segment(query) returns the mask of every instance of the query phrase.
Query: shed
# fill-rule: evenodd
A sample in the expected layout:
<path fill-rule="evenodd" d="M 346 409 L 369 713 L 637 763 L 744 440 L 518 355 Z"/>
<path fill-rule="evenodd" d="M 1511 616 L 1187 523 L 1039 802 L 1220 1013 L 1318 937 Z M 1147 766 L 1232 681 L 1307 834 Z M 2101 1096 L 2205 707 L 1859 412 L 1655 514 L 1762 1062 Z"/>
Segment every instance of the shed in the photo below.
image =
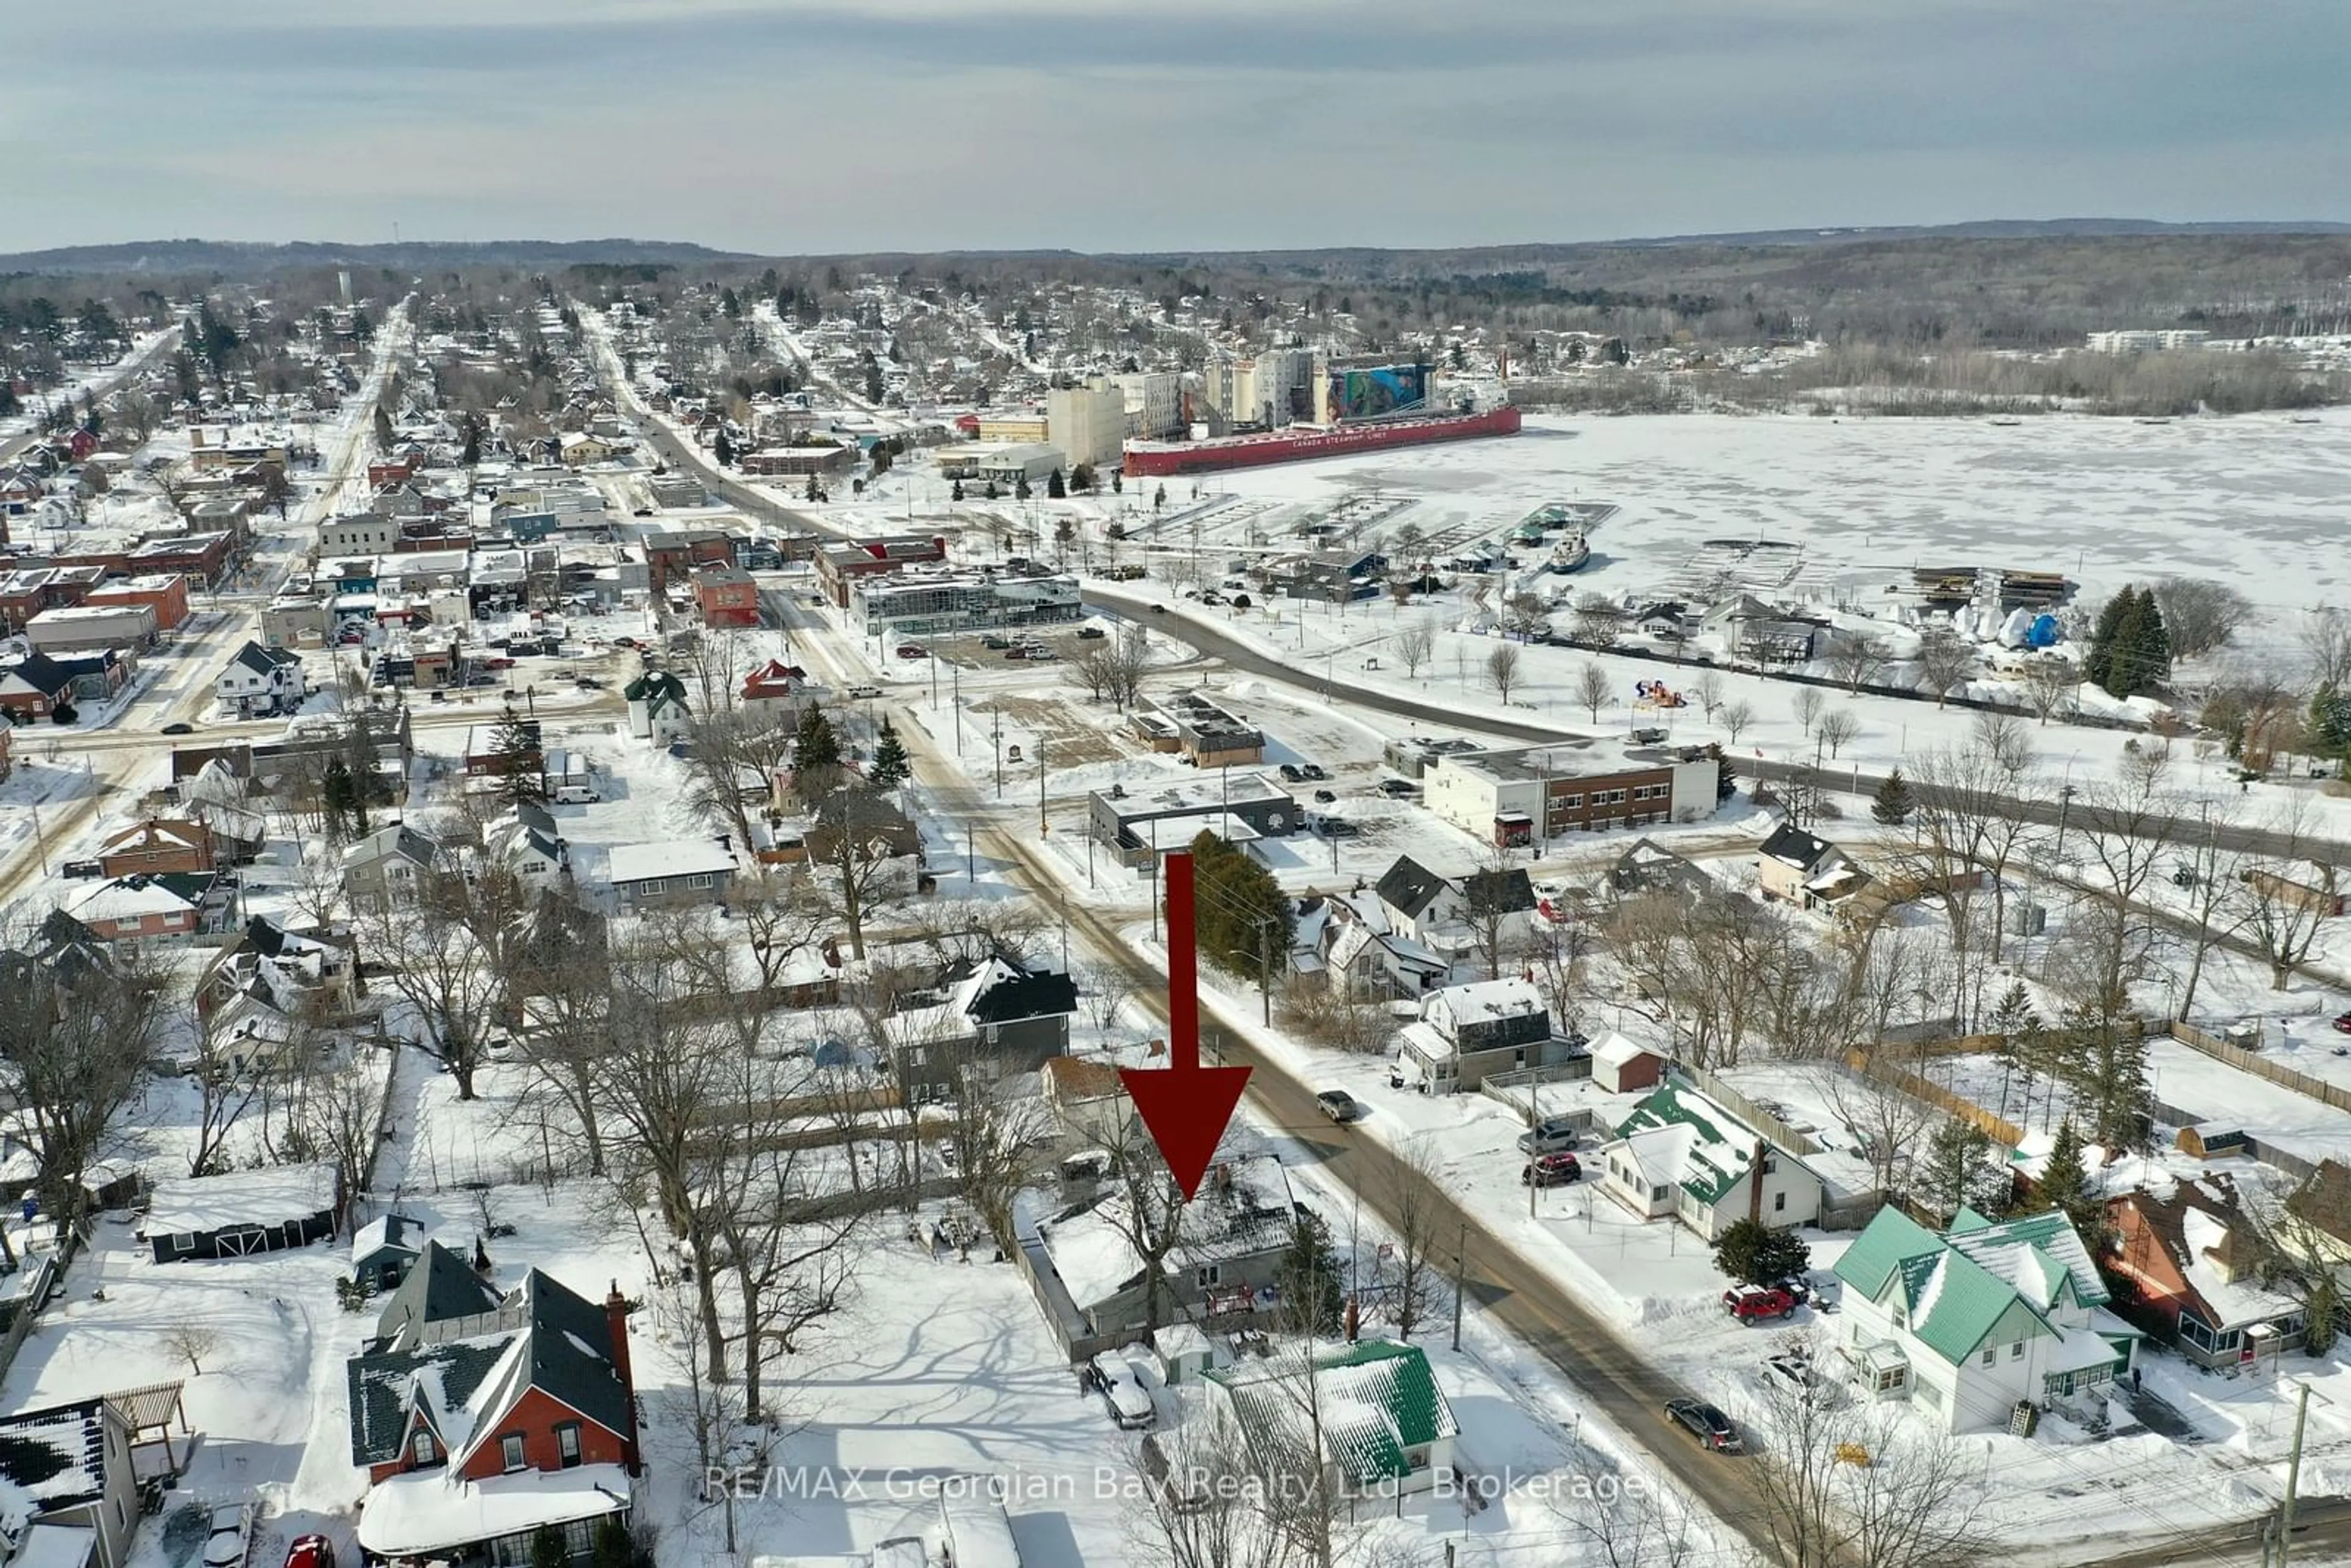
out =
<path fill-rule="evenodd" d="M 246 1255 L 306 1245 L 332 1236 L 336 1228 L 337 1176 L 331 1165 L 301 1165 L 178 1180 L 158 1186 L 141 1232 L 158 1262 Z"/>
<path fill-rule="evenodd" d="M 1592 1078 L 1596 1086 L 1611 1092 L 1637 1092 L 1654 1088 L 1663 1080 L 1664 1059 L 1618 1033 L 1610 1033 L 1592 1048 Z"/>
<path fill-rule="evenodd" d="M 351 1279 L 371 1293 L 396 1289 L 419 1256 L 423 1243 L 424 1223 L 412 1217 L 392 1212 L 371 1221 L 358 1231 L 351 1249 Z"/>
<path fill-rule="evenodd" d="M 1170 1385 L 1198 1381 L 1204 1373 L 1227 1364 L 1229 1359 L 1218 1343 L 1195 1323 L 1182 1322 L 1159 1328 L 1153 1340 L 1165 1381 Z"/>

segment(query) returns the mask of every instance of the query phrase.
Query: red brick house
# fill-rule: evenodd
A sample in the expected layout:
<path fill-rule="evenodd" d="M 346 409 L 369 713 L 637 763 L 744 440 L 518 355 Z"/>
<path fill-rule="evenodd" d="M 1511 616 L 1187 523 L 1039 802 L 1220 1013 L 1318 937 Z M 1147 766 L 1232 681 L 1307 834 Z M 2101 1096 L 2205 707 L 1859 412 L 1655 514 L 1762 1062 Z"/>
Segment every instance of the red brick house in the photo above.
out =
<path fill-rule="evenodd" d="M 2110 1200 L 2107 1208 L 2113 1239 L 2098 1260 L 2115 1284 L 2116 1303 L 2126 1314 L 2170 1337 L 2182 1355 L 2204 1367 L 2227 1369 L 2303 1346 L 2306 1335 L 2304 1305 L 2298 1298 L 2260 1282 L 2269 1251 L 2227 1174 L 2208 1173 L 2196 1180 L 2179 1182 L 2168 1197 L 2138 1190 Z"/>
<path fill-rule="evenodd" d="M 739 540 L 733 535 L 717 529 L 688 529 L 649 534 L 643 539 L 650 589 L 657 595 L 665 593 L 672 575 L 684 575 L 701 566 L 715 564 L 736 565 Z"/>
<path fill-rule="evenodd" d="M 609 1519 L 625 1520 L 632 1502 L 631 1479 L 642 1469 L 625 1301 L 615 1288 L 599 1306 L 535 1269 L 502 1294 L 446 1247 L 429 1241 L 383 1309 L 369 1351 L 347 1363 L 351 1458 L 371 1479 L 357 1532 L 370 1558 L 474 1559 L 478 1548 L 494 1563 L 528 1561 L 529 1535 L 547 1525 L 561 1531 L 575 1561 L 590 1554 L 597 1531 Z M 499 1524 L 487 1539 L 481 1521 L 495 1517 Z"/>
<path fill-rule="evenodd" d="M 211 873 L 216 869 L 216 852 L 210 831 L 199 823 L 162 819 L 147 819 L 104 840 L 97 858 L 106 877 L 118 877 L 157 873 Z"/>
<path fill-rule="evenodd" d="M 97 939 L 109 941 L 193 935 L 204 929 L 205 905 L 214 883 L 211 876 L 166 873 L 124 876 L 95 885 L 68 911 Z"/>
<path fill-rule="evenodd" d="M 758 588 L 749 574 L 732 565 L 716 564 L 699 567 L 693 574 L 693 585 L 703 624 L 708 628 L 756 627 L 759 622 Z"/>

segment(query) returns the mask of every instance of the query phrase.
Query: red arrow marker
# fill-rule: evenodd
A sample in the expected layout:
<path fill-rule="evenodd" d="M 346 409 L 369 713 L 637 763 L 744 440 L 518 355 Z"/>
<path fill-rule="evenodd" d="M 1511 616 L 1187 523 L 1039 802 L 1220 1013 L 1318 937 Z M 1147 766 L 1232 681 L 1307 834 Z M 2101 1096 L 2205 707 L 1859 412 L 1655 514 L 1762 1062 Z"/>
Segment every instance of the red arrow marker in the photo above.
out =
<path fill-rule="evenodd" d="M 1200 1058 L 1193 861 L 1188 852 L 1165 856 L 1166 916 L 1169 953 L 1169 1068 L 1121 1070 L 1122 1080 L 1187 1203 L 1194 1197 L 1244 1091 L 1251 1071 L 1248 1066 L 1202 1067 Z"/>

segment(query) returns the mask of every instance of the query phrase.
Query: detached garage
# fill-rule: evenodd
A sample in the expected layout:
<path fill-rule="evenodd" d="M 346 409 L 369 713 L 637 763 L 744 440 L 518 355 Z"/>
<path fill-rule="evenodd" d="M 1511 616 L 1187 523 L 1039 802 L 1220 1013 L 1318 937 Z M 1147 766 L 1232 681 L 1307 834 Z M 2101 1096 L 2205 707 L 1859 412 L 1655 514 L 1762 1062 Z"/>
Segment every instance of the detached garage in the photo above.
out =
<path fill-rule="evenodd" d="M 158 1262 L 241 1256 L 302 1246 L 332 1237 L 336 1229 L 336 1173 L 330 1165 L 304 1165 L 186 1179 L 158 1185 L 141 1232 Z"/>

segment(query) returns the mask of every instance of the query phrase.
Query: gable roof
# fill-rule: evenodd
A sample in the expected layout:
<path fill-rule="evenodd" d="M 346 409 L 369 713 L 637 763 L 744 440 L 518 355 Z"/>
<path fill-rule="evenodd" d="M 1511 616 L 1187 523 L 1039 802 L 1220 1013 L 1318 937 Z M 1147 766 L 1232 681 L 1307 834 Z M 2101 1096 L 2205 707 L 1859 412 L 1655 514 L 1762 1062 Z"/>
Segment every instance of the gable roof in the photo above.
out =
<path fill-rule="evenodd" d="M 1408 856 L 1400 856 L 1381 877 L 1374 888 L 1376 898 L 1384 905 L 1409 919 L 1416 919 L 1447 887 L 1447 880 Z"/>
<path fill-rule="evenodd" d="M 345 849 L 342 862 L 346 868 L 371 864 L 394 857 L 405 858 L 423 867 L 430 868 L 437 862 L 438 846 L 433 840 L 403 823 L 393 823 L 379 829 Z"/>
<path fill-rule="evenodd" d="M 48 697 L 54 697 L 68 686 L 74 677 L 73 672 L 47 653 L 36 651 L 0 674 L 0 690 L 14 686 Z"/>
<path fill-rule="evenodd" d="M 426 1240 L 415 1262 L 379 1312 L 372 1348 L 381 1351 L 412 1346 L 420 1342 L 429 1325 L 477 1315 L 494 1310 L 500 1300 L 496 1289 L 475 1272 L 468 1260 L 437 1240 Z"/>
<path fill-rule="evenodd" d="M 643 702 L 655 713 L 665 706 L 674 705 L 683 708 L 687 706 L 687 691 L 682 680 L 674 673 L 658 669 L 646 671 L 624 686 L 622 694 L 624 700 L 632 703 Z"/>
<path fill-rule="evenodd" d="M 977 1025 L 992 1025 L 1073 1014 L 1076 1010 L 1076 988 L 1071 976 L 1043 968 L 1033 968 L 999 957 L 967 966 L 953 1001 L 956 1011 Z"/>
<path fill-rule="evenodd" d="M 1406 1451 L 1458 1435 L 1458 1423 L 1419 1346 L 1384 1341 L 1364 1341 L 1314 1355 L 1315 1410 L 1324 1450 L 1347 1479 L 1359 1483 L 1407 1477 L 1414 1470 Z M 1300 1427 L 1305 1416 L 1281 1369 L 1258 1367 L 1207 1369 L 1203 1375 L 1225 1390 L 1242 1431 L 1254 1442 L 1259 1434 Z"/>
<path fill-rule="evenodd" d="M 1758 854 L 1813 875 L 1833 858 L 1844 858 L 1835 845 L 1792 823 L 1783 823 L 1761 844 Z"/>
<path fill-rule="evenodd" d="M 1618 1137 L 1626 1141 L 1650 1185 L 1676 1185 L 1711 1207 L 1750 1176 L 1759 1135 L 1710 1100 L 1687 1086 L 1669 1080 L 1646 1096 L 1616 1129 Z M 1783 1150 L 1778 1158 L 1794 1159 Z"/>
<path fill-rule="evenodd" d="M 352 1262 L 356 1265 L 382 1251 L 392 1250 L 416 1255 L 421 1251 L 423 1223 L 417 1218 L 397 1213 L 387 1213 L 361 1227 L 355 1235 L 351 1249 Z"/>
<path fill-rule="evenodd" d="M 1528 872 L 1522 865 L 1477 870 L 1462 880 L 1461 890 L 1468 910 L 1473 917 L 1486 915 L 1527 913 L 1536 908 L 1536 898 Z"/>
<path fill-rule="evenodd" d="M 1899 1291 L 1910 1334 L 1944 1361 L 1956 1366 L 1974 1354 L 1995 1326 L 2020 1308 L 2037 1332 L 2063 1338 L 2069 1331 L 2049 1318 L 2061 1306 L 2097 1306 L 2109 1299 L 2088 1254 L 2065 1217 L 2055 1212 L 1996 1223 L 1963 1208 L 1949 1231 L 1939 1236 L 1893 1208 L 1882 1208 L 1833 1268 L 1838 1278 L 1873 1301 L 1883 1299 L 1890 1289 Z"/>
<path fill-rule="evenodd" d="M 299 656 L 289 650 L 270 648 L 250 639 L 243 644 L 232 657 L 231 664 L 241 665 L 265 677 L 273 677 L 277 671 L 290 664 L 299 664 Z"/>

